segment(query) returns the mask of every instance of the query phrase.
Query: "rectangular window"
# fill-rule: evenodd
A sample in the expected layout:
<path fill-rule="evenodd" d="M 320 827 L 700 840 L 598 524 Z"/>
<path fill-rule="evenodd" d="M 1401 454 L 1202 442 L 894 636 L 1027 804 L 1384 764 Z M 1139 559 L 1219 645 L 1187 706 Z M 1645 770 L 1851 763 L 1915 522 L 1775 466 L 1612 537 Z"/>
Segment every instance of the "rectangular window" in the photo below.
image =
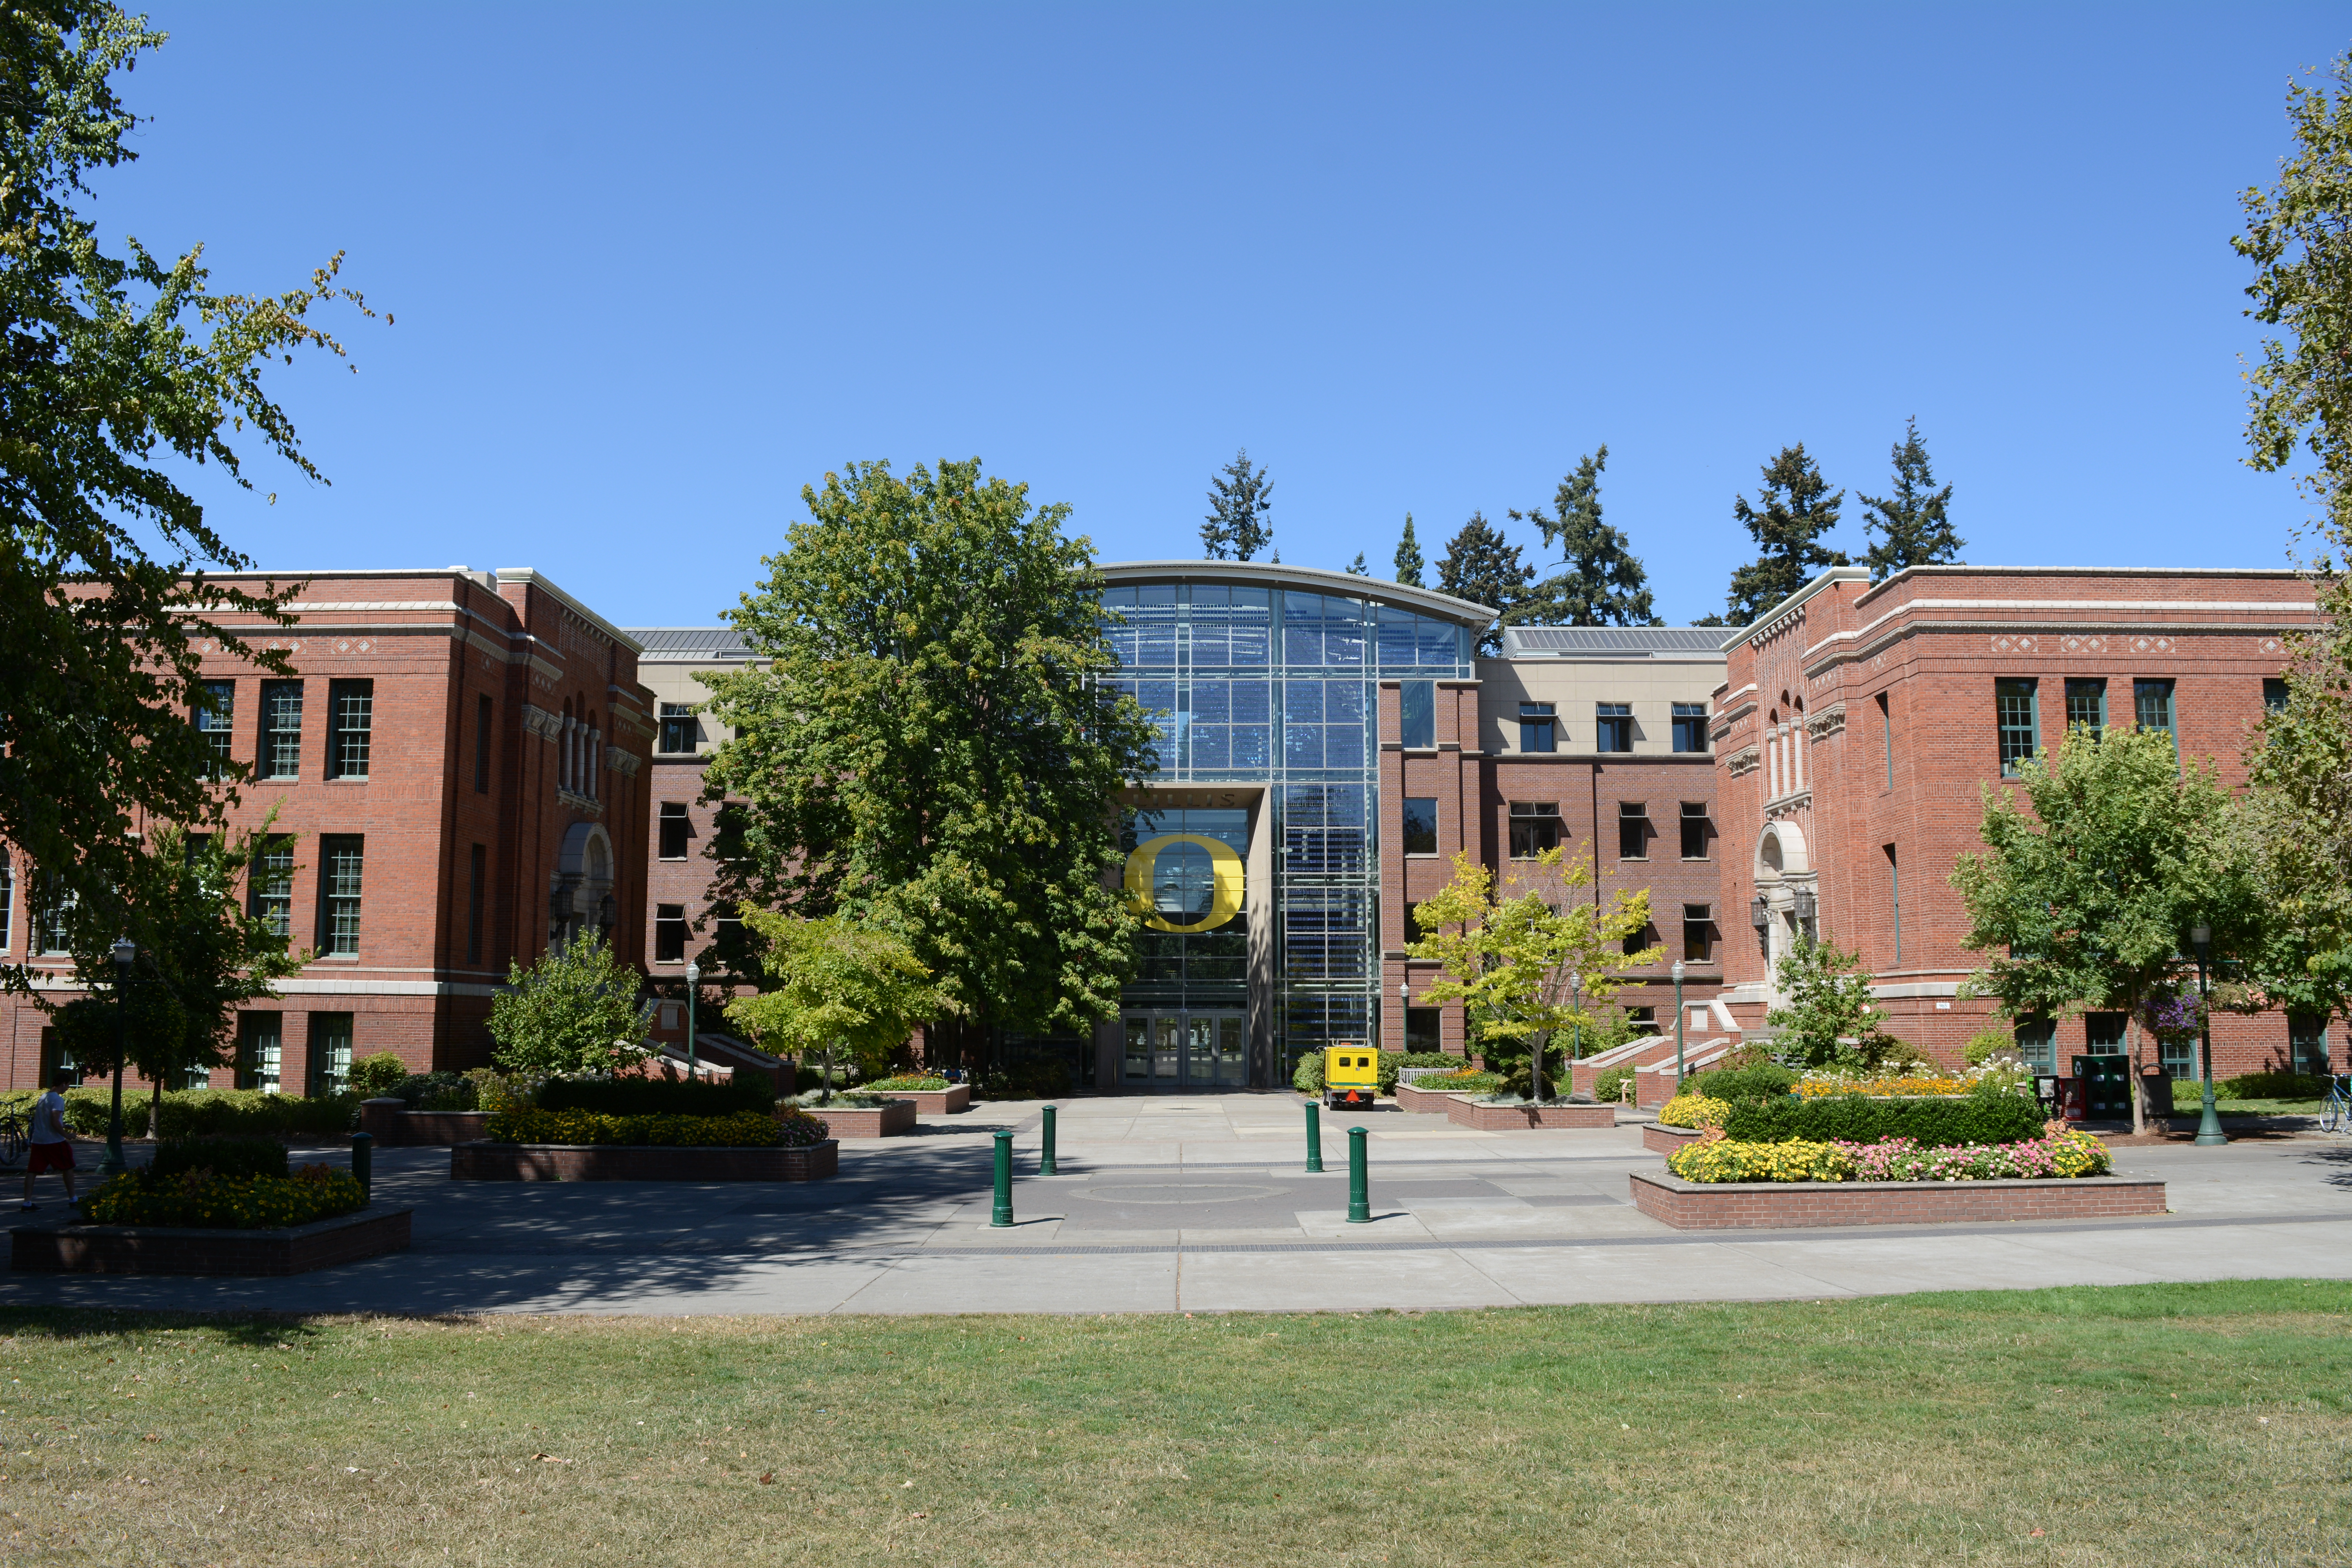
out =
<path fill-rule="evenodd" d="M 1442 1012 L 1439 1008 L 1409 1007 L 1405 1009 L 1405 1048 L 1411 1052 L 1433 1054 L 1442 1050 L 1441 1035 Z"/>
<path fill-rule="evenodd" d="M 692 705 L 664 702 L 660 704 L 660 750 L 667 754 L 691 753 L 696 750 L 698 739 L 698 727 Z"/>
<path fill-rule="evenodd" d="M 1408 797 L 1403 801 L 1402 820 L 1402 849 L 1406 855 L 1434 855 L 1438 853 L 1438 816 L 1436 797 Z"/>
<path fill-rule="evenodd" d="M 360 836 L 327 836 L 320 838 L 320 913 L 318 946 L 324 954 L 348 956 L 359 953 L 364 838 Z"/>
<path fill-rule="evenodd" d="M 488 794 L 494 705 L 491 696 L 485 694 L 478 699 L 477 738 L 474 763 L 474 787 L 478 794 Z"/>
<path fill-rule="evenodd" d="M 1622 955 L 1630 958 L 1661 942 L 1660 935 L 1654 922 L 1645 922 L 1644 926 L 1622 940 Z"/>
<path fill-rule="evenodd" d="M 1709 842 L 1713 830 L 1707 805 L 1703 802 L 1682 802 L 1680 805 L 1680 858 L 1688 860 L 1702 860 L 1709 858 Z"/>
<path fill-rule="evenodd" d="M 1602 752 L 1631 752 L 1633 749 L 1633 727 L 1630 703 L 1600 701 L 1596 706 L 1596 750 Z"/>
<path fill-rule="evenodd" d="M 1420 902 L 1408 902 L 1406 906 L 1405 937 L 1407 942 L 1417 942 L 1435 933 L 1423 925 L 1422 912 L 1425 903 Z"/>
<path fill-rule="evenodd" d="M 194 710 L 194 728 L 203 735 L 211 752 L 210 775 L 216 779 L 224 776 L 226 765 L 234 760 L 232 752 L 235 685 L 233 680 L 202 682 L 203 700 Z"/>
<path fill-rule="evenodd" d="M 2093 739 L 2097 739 L 2103 732 L 2106 723 L 2105 681 L 2098 679 L 2068 679 L 2065 683 L 2066 721 L 2069 733 L 2079 727 L 2087 731 Z"/>
<path fill-rule="evenodd" d="M 667 860 L 682 860 L 688 858 L 692 828 L 687 803 L 666 802 L 661 805 L 658 828 L 659 836 L 658 857 Z"/>
<path fill-rule="evenodd" d="M 311 1095 L 321 1097 L 342 1093 L 349 1088 L 354 1033 L 352 1013 L 317 1013 L 310 1016 L 309 1071 Z"/>
<path fill-rule="evenodd" d="M 1899 965 L 1902 958 L 1902 942 L 1899 890 L 1899 868 L 1895 845 L 1889 844 L 1882 846 L 1887 864 L 1889 878 L 1889 907 L 1892 924 L 1895 963 Z"/>
<path fill-rule="evenodd" d="M 2270 678 L 2263 681 L 2263 705 L 2266 712 L 2274 713 L 2284 711 L 2288 705 L 2289 696 L 2288 683 L 2284 679 Z"/>
<path fill-rule="evenodd" d="M 2134 681 L 2135 718 L 2138 727 L 2147 730 L 2161 731 L 2177 740 L 2174 682 L 2169 679 L 2141 679 Z"/>
<path fill-rule="evenodd" d="M 1523 859 L 1534 858 L 1559 846 L 1562 829 L 1557 804 L 1512 802 L 1509 805 L 1509 830 L 1510 858 Z"/>
<path fill-rule="evenodd" d="M 1995 681 L 2000 770 L 2003 776 L 2013 776 L 2020 763 L 2032 760 L 2039 747 L 2036 683 L 2030 679 L 2004 679 Z"/>
<path fill-rule="evenodd" d="M 281 938 L 290 936 L 290 913 L 294 860 L 294 838 L 284 836 L 273 836 L 257 854 L 248 876 L 248 908 L 252 916 L 265 922 L 271 931 Z"/>
<path fill-rule="evenodd" d="M 1672 703 L 1673 751 L 1678 753 L 1703 753 L 1708 750 L 1707 732 L 1707 709 L 1705 703 Z"/>
<path fill-rule="evenodd" d="M 1703 903 L 1685 903 L 1682 910 L 1683 935 L 1683 956 L 1686 962 L 1710 963 L 1716 962 L 1717 929 L 1713 921 L 1711 905 Z"/>
<path fill-rule="evenodd" d="M 2085 1052 L 2091 1055 L 2119 1055 L 2124 1053 L 2127 1015 L 2120 1012 L 2088 1012 L 2084 1015 Z"/>
<path fill-rule="evenodd" d="M 487 878 L 487 850 L 485 846 L 478 844 L 470 847 L 467 954 L 467 963 L 473 963 L 480 962 Z"/>
<path fill-rule="evenodd" d="M 1621 859 L 1647 859 L 1648 843 L 1652 829 L 1646 812 L 1646 803 L 1621 802 L 1619 820 L 1619 855 Z"/>
<path fill-rule="evenodd" d="M 42 873 L 37 880 L 39 897 L 34 911 L 34 942 L 41 954 L 63 954 L 70 952 L 74 915 L 78 901 L 73 892 L 66 887 L 62 878 L 54 873 Z"/>
<path fill-rule="evenodd" d="M 1401 742 L 1407 749 L 1430 749 L 1436 744 L 1435 732 L 1433 681 L 1408 679 L 1401 683 Z"/>
<path fill-rule="evenodd" d="M 301 681 L 267 681 L 262 684 L 259 742 L 257 760 L 259 776 L 268 779 L 294 780 L 299 776 L 303 697 Z"/>
<path fill-rule="evenodd" d="M 2046 1018 L 2030 1018 L 2016 1024 L 2014 1037 L 2021 1060 L 2029 1070 L 2041 1075 L 2054 1076 L 2057 1072 L 2054 1022 Z"/>
<path fill-rule="evenodd" d="M 275 1012 L 244 1012 L 238 1017 L 237 1086 L 241 1089 L 277 1093 L 280 1087 L 282 1014 Z"/>
<path fill-rule="evenodd" d="M 331 680 L 327 775 L 331 779 L 364 779 L 369 776 L 373 710 L 373 680 Z"/>
<path fill-rule="evenodd" d="M 2315 1015 L 2296 1013 L 2289 1015 L 2290 1058 L 2293 1071 L 2310 1076 L 2323 1076 L 2331 1073 L 2330 1054 L 2326 1031 L 2326 1018 Z"/>
<path fill-rule="evenodd" d="M 1518 722 L 1519 733 L 1518 750 L 1523 752 L 1549 753 L 1556 752 L 1556 722 L 1553 703 L 1521 702 L 1519 706 Z"/>
<path fill-rule="evenodd" d="M 1880 714 L 1885 765 L 1885 788 L 1891 792 L 1894 783 L 1894 761 L 1892 746 L 1891 711 L 1888 693 L 1881 692 L 1874 697 L 1875 704 Z"/>
<path fill-rule="evenodd" d="M 677 904 L 658 904 L 656 909 L 654 961 L 660 963 L 677 963 L 684 962 L 687 941 L 687 923 L 684 906 Z"/>

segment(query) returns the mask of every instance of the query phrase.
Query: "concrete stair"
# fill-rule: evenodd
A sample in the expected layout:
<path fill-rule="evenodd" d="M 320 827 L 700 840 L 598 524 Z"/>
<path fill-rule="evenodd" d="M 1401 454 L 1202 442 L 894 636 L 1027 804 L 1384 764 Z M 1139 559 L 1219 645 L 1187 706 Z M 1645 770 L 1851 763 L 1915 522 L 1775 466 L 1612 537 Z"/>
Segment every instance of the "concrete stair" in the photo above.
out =
<path fill-rule="evenodd" d="M 1578 1092 L 1591 1093 L 1600 1074 L 1612 1068 L 1630 1067 L 1635 1070 L 1635 1106 L 1654 1109 L 1673 1098 L 1676 1089 L 1675 1038 L 1667 1035 L 1640 1037 L 1608 1051 L 1576 1061 L 1573 1065 L 1573 1089 Z M 1685 1037 L 1683 1048 L 1685 1068 L 1692 1075 L 1718 1064 L 1739 1042 L 1736 1036 L 1726 1035 L 1702 1040 Z"/>

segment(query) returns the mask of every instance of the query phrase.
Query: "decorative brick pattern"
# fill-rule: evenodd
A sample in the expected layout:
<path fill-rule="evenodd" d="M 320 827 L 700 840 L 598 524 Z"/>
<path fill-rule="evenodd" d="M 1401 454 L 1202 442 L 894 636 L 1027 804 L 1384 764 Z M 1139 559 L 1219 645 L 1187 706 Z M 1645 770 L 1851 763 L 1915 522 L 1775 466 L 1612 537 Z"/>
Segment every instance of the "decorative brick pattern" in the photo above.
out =
<path fill-rule="evenodd" d="M 2126 1177 L 1912 1183 L 1694 1184 L 1666 1173 L 1629 1174 L 1632 1200 L 1641 1211 L 1676 1229 L 1747 1229 L 2119 1217 L 2167 1213 L 2166 1184 L 2159 1180 Z"/>
<path fill-rule="evenodd" d="M 450 1179 L 492 1181 L 572 1181 L 789 1182 L 824 1179 L 838 1173 L 838 1142 L 830 1140 L 804 1148 L 592 1145 L 582 1146 L 475 1142 L 452 1147 Z"/>
<path fill-rule="evenodd" d="M 161 1275 L 291 1276 L 409 1248 L 413 1209 L 370 1207 L 356 1213 L 284 1230 L 246 1230 L 84 1225 L 21 1227 L 11 1231 L 11 1268 L 19 1271 Z"/>

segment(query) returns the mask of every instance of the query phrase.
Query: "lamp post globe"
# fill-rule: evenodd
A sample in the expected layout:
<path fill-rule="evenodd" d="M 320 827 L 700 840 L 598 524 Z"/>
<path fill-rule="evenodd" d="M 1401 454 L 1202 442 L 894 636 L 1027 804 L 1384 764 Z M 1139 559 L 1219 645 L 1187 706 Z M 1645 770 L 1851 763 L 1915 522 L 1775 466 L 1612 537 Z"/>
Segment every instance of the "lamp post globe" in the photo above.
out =
<path fill-rule="evenodd" d="M 117 1047 L 112 1077 L 112 1088 L 106 1155 L 101 1163 L 101 1174 L 110 1178 L 122 1173 L 126 1167 L 122 1151 L 121 1098 L 127 1046 L 127 1021 L 129 987 L 138 950 L 128 937 L 121 937 L 112 944 L 110 954 L 116 966 L 116 991 Z"/>
<path fill-rule="evenodd" d="M 1682 1093 L 1685 1065 L 1685 1015 L 1684 1005 L 1684 989 L 1687 964 L 1678 958 L 1670 968 L 1675 991 L 1676 1032 L 1676 1094 Z"/>
<path fill-rule="evenodd" d="M 2228 1139 L 2219 1121 L 2212 1068 L 2208 988 L 2208 958 L 2210 937 L 2210 927 L 2201 921 L 2190 929 L 2189 939 L 2197 959 L 2200 1008 L 2200 1038 L 2202 1109 L 2195 1145 L 2207 1147 L 2226 1145 Z"/>
<path fill-rule="evenodd" d="M 698 963 L 688 961 L 684 972 L 687 986 L 687 1054 L 689 1080 L 697 1076 L 697 1014 L 700 969 Z"/>

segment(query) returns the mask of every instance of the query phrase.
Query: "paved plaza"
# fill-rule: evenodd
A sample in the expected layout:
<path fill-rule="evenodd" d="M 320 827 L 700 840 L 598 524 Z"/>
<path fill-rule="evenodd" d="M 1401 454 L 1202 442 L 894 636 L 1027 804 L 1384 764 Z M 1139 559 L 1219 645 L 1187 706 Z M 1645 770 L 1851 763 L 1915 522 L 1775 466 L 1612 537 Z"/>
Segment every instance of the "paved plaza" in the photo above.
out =
<path fill-rule="evenodd" d="M 415 1205 L 415 1246 L 406 1253 L 285 1280 L 0 1276 L 0 1301 L 217 1310 L 715 1313 L 1422 1310 L 1570 1302 L 1764 1299 L 2292 1276 L 2352 1279 L 2352 1140 L 2313 1137 L 2118 1149 L 2117 1171 L 2166 1179 L 2174 1215 L 2127 1220 L 1747 1233 L 1679 1233 L 1635 1211 L 1627 1196 L 1627 1173 L 1661 1168 L 1633 1129 L 1479 1133 L 1391 1109 L 1324 1119 L 1325 1174 L 1305 1174 L 1302 1105 L 1289 1094 L 1075 1099 L 1059 1106 L 1059 1176 L 1037 1176 L 1041 1106 L 986 1103 L 958 1116 L 927 1118 L 914 1135 L 845 1145 L 839 1177 L 813 1184 L 451 1183 L 446 1149 L 384 1150 L 376 1159 L 378 1200 Z M 1014 1227 L 990 1227 L 992 1132 L 1015 1131 Z M 1373 1223 L 1346 1224 L 1348 1126 L 1368 1128 Z"/>

